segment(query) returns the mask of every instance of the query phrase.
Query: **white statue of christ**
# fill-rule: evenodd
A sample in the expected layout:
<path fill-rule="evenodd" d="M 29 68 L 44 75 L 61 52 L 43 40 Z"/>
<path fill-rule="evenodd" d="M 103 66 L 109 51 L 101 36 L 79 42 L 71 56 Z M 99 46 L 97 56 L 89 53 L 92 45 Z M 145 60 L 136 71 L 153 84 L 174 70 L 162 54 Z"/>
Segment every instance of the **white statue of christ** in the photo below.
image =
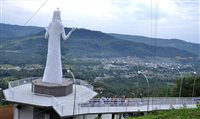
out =
<path fill-rule="evenodd" d="M 62 82 L 62 71 L 61 54 L 61 37 L 63 40 L 67 40 L 70 36 L 71 34 L 75 29 L 76 28 L 72 28 L 72 29 L 66 36 L 65 33 L 64 27 L 61 21 L 61 13 L 59 10 L 55 10 L 53 14 L 53 18 L 52 21 L 46 29 L 45 38 L 46 39 L 48 39 L 48 50 L 46 64 L 45 70 L 44 72 L 42 81 L 44 82 L 51 83 L 61 84 Z"/>

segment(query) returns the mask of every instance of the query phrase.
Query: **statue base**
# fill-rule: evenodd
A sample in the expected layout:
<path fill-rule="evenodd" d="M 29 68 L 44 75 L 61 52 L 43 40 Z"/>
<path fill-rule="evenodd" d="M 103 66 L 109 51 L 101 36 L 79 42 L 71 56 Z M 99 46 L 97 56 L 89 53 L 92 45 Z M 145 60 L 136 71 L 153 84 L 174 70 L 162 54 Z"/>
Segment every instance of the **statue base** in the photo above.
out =
<path fill-rule="evenodd" d="M 62 96 L 66 96 L 72 93 L 73 89 L 73 82 L 69 80 L 64 80 L 63 78 L 63 82 L 62 84 L 58 84 L 43 82 L 42 79 L 38 79 L 33 81 L 32 82 L 32 92 L 39 95 L 49 95 L 57 97 Z"/>

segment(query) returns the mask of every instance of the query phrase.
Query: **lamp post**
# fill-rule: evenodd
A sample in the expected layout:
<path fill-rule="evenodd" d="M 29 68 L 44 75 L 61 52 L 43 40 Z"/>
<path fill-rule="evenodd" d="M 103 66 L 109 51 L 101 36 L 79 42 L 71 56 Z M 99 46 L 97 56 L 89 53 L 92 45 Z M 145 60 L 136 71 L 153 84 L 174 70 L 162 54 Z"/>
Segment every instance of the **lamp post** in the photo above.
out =
<path fill-rule="evenodd" d="M 138 87 L 139 83 L 138 82 L 138 78 L 137 80 L 137 87 L 136 98 L 138 97 Z"/>
<path fill-rule="evenodd" d="M 73 117 L 74 119 L 75 110 L 76 96 L 76 82 L 73 72 L 71 70 L 67 70 L 67 72 L 71 74 L 73 79 L 74 87 L 74 98 L 73 111 Z"/>
<path fill-rule="evenodd" d="M 147 77 L 143 72 L 139 71 L 138 70 L 138 74 L 142 74 L 145 78 L 148 86 L 148 93 L 147 91 L 148 95 L 147 106 L 147 113 L 149 110 L 149 81 Z"/>
<path fill-rule="evenodd" d="M 136 95 L 136 99 L 138 96 L 138 88 L 139 84 L 138 79 L 137 77 L 137 86 L 136 84 L 137 89 L 135 90 L 137 90 Z M 138 66 L 136 62 L 133 63 L 136 65 L 137 71 L 139 70 Z"/>
<path fill-rule="evenodd" d="M 196 78 L 197 77 L 194 77 L 193 88 L 192 93 L 192 97 L 194 97 L 195 88 Z M 196 75 L 197 74 L 194 70 L 193 74 Z"/>
<path fill-rule="evenodd" d="M 194 97 L 195 87 L 196 81 L 196 77 L 194 77 L 193 85 L 192 96 L 193 97 Z M 191 67 L 193 71 L 192 74 L 195 76 L 197 74 L 195 68 L 191 65 L 188 66 Z"/>
<path fill-rule="evenodd" d="M 167 80 L 167 86 L 166 97 L 168 97 L 169 91 L 169 77 Z M 172 71 L 170 70 L 174 68 L 171 68 L 170 68 L 168 65 L 167 69 L 168 69 L 170 73 Z"/>
<path fill-rule="evenodd" d="M 3 95 L 2 96 L 2 91 L 3 91 L 1 87 L 0 89 L 0 107 L 2 105 Z"/>
<path fill-rule="evenodd" d="M 177 69 L 179 73 L 181 76 L 180 91 L 179 92 L 179 99 L 181 96 L 182 91 L 182 87 L 183 79 L 182 74 L 179 69 Z"/>
<path fill-rule="evenodd" d="M 178 69 L 172 68 L 173 71 L 173 69 L 177 70 L 181 77 L 180 87 L 179 94 L 179 99 L 181 96 L 182 91 L 182 87 L 183 79 L 182 74 L 179 69 L 181 67 L 176 68 Z"/>

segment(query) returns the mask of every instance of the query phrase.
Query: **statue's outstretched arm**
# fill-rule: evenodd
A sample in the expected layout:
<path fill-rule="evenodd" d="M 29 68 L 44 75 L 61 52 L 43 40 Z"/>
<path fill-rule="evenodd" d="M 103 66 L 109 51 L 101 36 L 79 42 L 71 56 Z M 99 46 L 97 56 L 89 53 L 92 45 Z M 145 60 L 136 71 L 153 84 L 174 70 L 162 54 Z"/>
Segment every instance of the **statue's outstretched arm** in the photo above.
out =
<path fill-rule="evenodd" d="M 49 35 L 48 30 L 48 28 L 44 28 L 46 29 L 45 38 L 46 39 L 48 39 Z"/>
<path fill-rule="evenodd" d="M 72 28 L 68 34 L 66 36 L 64 31 L 63 33 L 62 31 L 62 36 L 63 40 L 67 40 L 70 36 L 72 33 L 73 32 L 77 29 L 76 28 Z"/>

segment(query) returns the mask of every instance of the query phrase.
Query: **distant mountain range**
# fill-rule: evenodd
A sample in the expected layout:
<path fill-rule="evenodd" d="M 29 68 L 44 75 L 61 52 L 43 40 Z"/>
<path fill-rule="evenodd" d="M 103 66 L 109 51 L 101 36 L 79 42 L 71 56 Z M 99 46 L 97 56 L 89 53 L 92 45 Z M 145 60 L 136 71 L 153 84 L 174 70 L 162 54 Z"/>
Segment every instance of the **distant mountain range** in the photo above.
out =
<path fill-rule="evenodd" d="M 171 47 L 179 49 L 188 51 L 197 55 L 200 55 L 200 44 L 190 43 L 192 42 L 187 42 L 182 40 L 176 39 L 167 39 L 155 38 L 143 37 L 145 36 L 130 35 L 114 34 L 109 34 L 117 38 L 126 40 L 135 42 L 142 43 L 153 46 L 166 47 Z"/>
<path fill-rule="evenodd" d="M 85 29 L 77 29 L 72 35 L 68 41 L 62 41 L 62 57 L 64 60 L 70 57 L 124 57 L 128 56 L 145 57 L 147 56 L 152 57 L 156 56 L 161 57 L 175 58 L 176 57 L 189 58 L 195 59 L 200 56 L 200 44 L 190 43 L 181 40 L 173 39 L 170 40 L 166 39 L 153 39 L 148 37 L 140 36 L 127 35 L 117 34 L 109 34 L 98 31 L 93 31 Z M 40 27 L 27 26 L 23 26 L 4 24 L 0 24 L 1 28 L 0 32 L 1 34 L 0 40 L 1 40 L 0 48 L 2 59 L 0 63 L 18 64 L 29 63 L 44 63 L 45 61 L 47 50 L 47 42 L 44 38 L 45 29 Z M 66 28 L 66 34 L 71 29 Z"/>

